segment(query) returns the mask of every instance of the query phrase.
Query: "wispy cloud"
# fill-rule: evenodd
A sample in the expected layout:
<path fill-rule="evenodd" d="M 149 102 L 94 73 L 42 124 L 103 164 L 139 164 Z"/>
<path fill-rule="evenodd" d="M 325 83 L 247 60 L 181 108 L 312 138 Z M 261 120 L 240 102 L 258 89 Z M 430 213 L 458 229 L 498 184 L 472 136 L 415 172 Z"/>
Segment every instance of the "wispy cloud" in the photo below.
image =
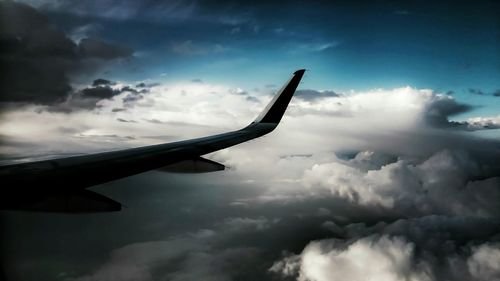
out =
<path fill-rule="evenodd" d="M 230 49 L 220 44 L 202 43 L 197 43 L 191 40 L 187 40 L 180 42 L 176 42 L 171 45 L 171 51 L 177 54 L 186 55 L 199 55 L 214 54 L 218 54 L 226 52 Z"/>

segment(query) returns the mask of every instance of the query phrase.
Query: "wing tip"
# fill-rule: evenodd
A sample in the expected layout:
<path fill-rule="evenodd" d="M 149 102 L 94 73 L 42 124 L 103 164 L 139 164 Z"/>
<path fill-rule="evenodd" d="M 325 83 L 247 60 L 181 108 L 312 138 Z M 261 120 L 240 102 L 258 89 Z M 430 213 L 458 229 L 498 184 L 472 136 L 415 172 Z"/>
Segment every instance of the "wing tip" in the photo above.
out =
<path fill-rule="evenodd" d="M 301 74 L 303 75 L 305 73 L 306 69 L 299 69 L 297 70 L 293 73 L 294 75 Z"/>
<path fill-rule="evenodd" d="M 299 69 L 294 72 L 292 77 L 275 96 L 271 102 L 270 102 L 253 123 L 269 123 L 277 125 L 282 118 L 287 108 L 289 103 L 297 88 L 306 70 L 307 69 Z"/>

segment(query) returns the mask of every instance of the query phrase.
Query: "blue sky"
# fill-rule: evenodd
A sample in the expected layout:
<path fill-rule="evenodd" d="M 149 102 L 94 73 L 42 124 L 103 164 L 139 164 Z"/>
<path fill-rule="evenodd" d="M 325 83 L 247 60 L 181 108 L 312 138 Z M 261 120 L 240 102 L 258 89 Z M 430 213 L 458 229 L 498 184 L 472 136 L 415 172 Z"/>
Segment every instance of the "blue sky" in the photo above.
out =
<path fill-rule="evenodd" d="M 500 107 L 497 98 L 492 96 L 500 87 L 499 21 L 495 12 L 499 7 L 495 1 L 441 1 L 437 3 L 430 1 L 375 1 L 370 4 L 345 1 L 307 3 L 294 0 L 288 3 L 257 1 L 251 5 L 232 1 L 179 1 L 162 3 L 153 1 L 101 1 L 70 4 L 64 2 L 26 1 L 48 16 L 50 20 L 74 39 L 90 36 L 133 48 L 134 57 L 124 63 L 116 64 L 90 76 L 82 77 L 83 82 L 98 78 L 128 81 L 152 80 L 157 81 L 191 80 L 195 78 L 249 89 L 271 84 L 278 84 L 296 68 L 306 68 L 310 70 L 303 88 L 328 89 L 340 92 L 409 86 L 420 88 L 429 88 L 439 92 L 453 92 L 458 100 L 477 106 L 476 110 L 464 114 L 460 119 L 472 116 L 498 114 Z M 477 89 L 486 95 L 471 94 L 469 89 Z"/>

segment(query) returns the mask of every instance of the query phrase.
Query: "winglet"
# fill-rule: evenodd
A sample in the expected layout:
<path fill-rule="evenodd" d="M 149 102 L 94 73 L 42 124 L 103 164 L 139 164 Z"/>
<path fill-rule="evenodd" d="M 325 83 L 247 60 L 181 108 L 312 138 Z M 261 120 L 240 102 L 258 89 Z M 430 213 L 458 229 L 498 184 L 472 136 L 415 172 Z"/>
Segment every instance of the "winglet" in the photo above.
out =
<path fill-rule="evenodd" d="M 292 77 L 281 89 L 274 97 L 264 110 L 252 123 L 265 123 L 278 124 L 283 116 L 290 101 L 302 77 L 306 70 L 304 68 L 299 70 L 295 71 Z"/>

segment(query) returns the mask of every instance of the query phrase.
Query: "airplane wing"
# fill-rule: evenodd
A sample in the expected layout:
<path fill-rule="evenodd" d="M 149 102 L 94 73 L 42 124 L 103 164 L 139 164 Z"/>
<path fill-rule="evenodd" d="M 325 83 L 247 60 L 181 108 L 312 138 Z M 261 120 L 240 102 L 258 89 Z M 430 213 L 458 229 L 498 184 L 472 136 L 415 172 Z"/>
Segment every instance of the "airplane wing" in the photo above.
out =
<path fill-rule="evenodd" d="M 4 191 L 0 199 L 0 209 L 9 210 L 22 210 L 77 213 L 117 211 L 121 210 L 122 204 L 97 193 L 91 191 L 85 188 L 155 169 L 177 172 L 205 172 L 223 170 L 223 165 L 199 156 L 226 148 L 268 134 L 276 128 L 282 117 L 305 71 L 301 69 L 294 72 L 292 77 L 275 96 L 260 115 L 250 124 L 244 128 L 239 130 L 221 134 L 189 140 L 107 152 L 56 159 L 0 166 L 1 187 Z"/>

